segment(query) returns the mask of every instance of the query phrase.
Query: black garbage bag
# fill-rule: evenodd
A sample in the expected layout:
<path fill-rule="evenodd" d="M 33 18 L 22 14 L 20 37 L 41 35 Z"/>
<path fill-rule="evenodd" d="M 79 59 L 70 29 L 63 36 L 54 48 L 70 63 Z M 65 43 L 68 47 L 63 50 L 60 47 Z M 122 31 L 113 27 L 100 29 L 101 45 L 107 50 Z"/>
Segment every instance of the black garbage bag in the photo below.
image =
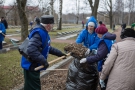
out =
<path fill-rule="evenodd" d="M 98 80 L 99 78 L 98 77 L 97 64 L 95 63 L 91 64 L 91 65 L 86 63 L 84 64 L 80 64 L 79 60 L 76 58 L 74 59 L 76 60 L 73 60 L 69 67 L 69 69 L 67 77 L 66 86 L 66 90 L 97 90 Z"/>

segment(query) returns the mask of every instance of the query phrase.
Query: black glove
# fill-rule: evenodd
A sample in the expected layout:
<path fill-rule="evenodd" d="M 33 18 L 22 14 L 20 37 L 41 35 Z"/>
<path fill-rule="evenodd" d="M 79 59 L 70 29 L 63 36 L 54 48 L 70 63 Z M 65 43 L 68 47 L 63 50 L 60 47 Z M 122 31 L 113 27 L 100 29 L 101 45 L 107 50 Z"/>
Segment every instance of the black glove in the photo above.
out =
<path fill-rule="evenodd" d="M 62 52 L 61 56 L 65 56 L 65 58 L 62 59 L 66 59 L 66 58 L 67 55 L 63 53 Z"/>
<path fill-rule="evenodd" d="M 46 61 L 48 60 L 42 60 L 44 59 L 40 60 L 40 64 L 44 66 L 44 68 L 48 68 L 49 66 L 48 62 Z"/>

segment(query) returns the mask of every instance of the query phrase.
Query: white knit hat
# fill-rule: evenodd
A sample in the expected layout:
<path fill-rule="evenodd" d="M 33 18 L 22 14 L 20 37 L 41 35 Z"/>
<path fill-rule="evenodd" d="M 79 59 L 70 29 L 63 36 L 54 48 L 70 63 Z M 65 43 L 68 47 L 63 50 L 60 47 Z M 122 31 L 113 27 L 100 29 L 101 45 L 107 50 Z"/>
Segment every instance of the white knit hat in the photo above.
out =
<path fill-rule="evenodd" d="M 90 22 L 89 21 L 88 26 L 92 26 L 95 27 L 95 23 L 94 22 Z"/>

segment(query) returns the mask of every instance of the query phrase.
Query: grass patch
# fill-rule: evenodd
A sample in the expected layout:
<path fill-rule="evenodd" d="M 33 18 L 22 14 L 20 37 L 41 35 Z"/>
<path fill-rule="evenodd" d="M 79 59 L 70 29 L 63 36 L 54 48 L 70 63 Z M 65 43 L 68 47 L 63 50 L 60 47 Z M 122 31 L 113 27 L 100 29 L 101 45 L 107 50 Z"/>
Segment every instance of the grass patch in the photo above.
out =
<path fill-rule="evenodd" d="M 16 30 L 21 30 L 17 28 L 12 28 L 14 29 L 8 29 L 7 28 L 6 33 L 8 33 L 12 34 L 17 33 Z"/>
<path fill-rule="evenodd" d="M 20 65 L 20 60 L 21 56 L 17 50 L 12 50 L 14 51 L 10 51 L 6 53 L 2 54 L 0 54 L 0 63 L 1 61 L 0 66 L 0 72 L 1 70 L 0 75 L 0 90 L 8 90 L 16 86 L 17 85 L 21 84 L 23 81 L 23 70 Z M 63 51 L 64 51 L 63 49 L 66 44 L 62 43 L 51 43 L 51 46 L 55 47 L 60 50 Z M 50 61 L 57 58 L 57 56 L 51 55 L 49 55 L 48 60 L 49 61 Z"/>

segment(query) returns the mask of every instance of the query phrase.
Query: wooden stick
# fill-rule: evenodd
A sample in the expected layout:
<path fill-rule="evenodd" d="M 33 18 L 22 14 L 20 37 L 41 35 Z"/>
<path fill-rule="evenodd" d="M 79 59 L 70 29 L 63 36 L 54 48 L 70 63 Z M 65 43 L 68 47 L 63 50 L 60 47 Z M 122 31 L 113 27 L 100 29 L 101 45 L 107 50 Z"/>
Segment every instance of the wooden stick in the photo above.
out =
<path fill-rule="evenodd" d="M 49 62 L 49 64 L 51 64 L 62 59 L 66 57 L 67 56 L 62 56 Z M 36 71 L 41 69 L 45 66 L 42 65 L 40 66 L 35 68 L 34 70 Z M 70 56 L 70 53 L 67 53 L 69 54 L 65 54 L 68 56 Z"/>

